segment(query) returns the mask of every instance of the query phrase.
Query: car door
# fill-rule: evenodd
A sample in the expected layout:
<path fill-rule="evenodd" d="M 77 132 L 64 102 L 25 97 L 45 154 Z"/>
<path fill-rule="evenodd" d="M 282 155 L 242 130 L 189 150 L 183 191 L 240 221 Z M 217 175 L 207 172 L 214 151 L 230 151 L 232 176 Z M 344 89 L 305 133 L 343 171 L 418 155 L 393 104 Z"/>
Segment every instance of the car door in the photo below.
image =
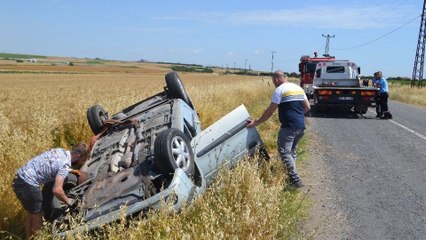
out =
<path fill-rule="evenodd" d="M 191 144 L 194 150 L 194 157 L 196 165 L 208 184 L 216 175 L 220 167 L 225 166 L 233 166 L 240 160 L 246 156 L 254 154 L 256 150 L 263 147 L 263 143 L 256 128 L 246 128 L 247 122 L 250 116 L 244 105 L 241 105 L 235 109 L 193 138 Z"/>

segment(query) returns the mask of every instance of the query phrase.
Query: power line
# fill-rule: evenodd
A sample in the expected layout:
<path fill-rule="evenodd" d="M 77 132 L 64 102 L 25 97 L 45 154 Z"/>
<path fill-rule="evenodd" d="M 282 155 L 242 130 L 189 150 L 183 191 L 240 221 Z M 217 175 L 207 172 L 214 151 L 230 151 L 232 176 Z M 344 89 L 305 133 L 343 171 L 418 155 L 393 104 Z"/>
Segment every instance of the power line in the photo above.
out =
<path fill-rule="evenodd" d="M 336 48 L 332 50 L 348 50 L 362 47 L 372 43 L 381 39 L 404 27 L 405 26 L 419 18 L 422 15 L 418 15 L 413 19 L 396 28 L 385 34 L 379 37 L 367 42 L 356 46 L 345 48 Z"/>

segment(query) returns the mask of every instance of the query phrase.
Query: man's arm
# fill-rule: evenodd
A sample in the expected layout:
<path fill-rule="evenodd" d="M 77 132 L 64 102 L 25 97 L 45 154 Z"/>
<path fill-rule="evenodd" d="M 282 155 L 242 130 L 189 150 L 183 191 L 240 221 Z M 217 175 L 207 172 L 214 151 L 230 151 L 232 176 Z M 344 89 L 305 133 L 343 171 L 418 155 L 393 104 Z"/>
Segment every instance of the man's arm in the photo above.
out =
<path fill-rule="evenodd" d="M 248 128 L 256 127 L 258 125 L 264 122 L 272 116 L 272 115 L 278 107 L 278 104 L 274 103 L 271 102 L 271 103 L 267 109 L 264 112 L 261 117 L 257 120 L 250 119 L 248 124 L 247 125 Z"/>
<path fill-rule="evenodd" d="M 64 191 L 63 190 L 63 186 L 65 178 L 62 176 L 59 175 L 55 177 L 55 181 L 53 189 L 53 194 L 61 201 L 67 204 L 67 205 L 71 205 L 72 203 L 71 199 L 66 196 Z"/>
<path fill-rule="evenodd" d="M 308 99 L 306 99 L 303 101 L 303 105 L 304 111 L 305 113 L 309 111 L 311 109 L 310 104 Z"/>

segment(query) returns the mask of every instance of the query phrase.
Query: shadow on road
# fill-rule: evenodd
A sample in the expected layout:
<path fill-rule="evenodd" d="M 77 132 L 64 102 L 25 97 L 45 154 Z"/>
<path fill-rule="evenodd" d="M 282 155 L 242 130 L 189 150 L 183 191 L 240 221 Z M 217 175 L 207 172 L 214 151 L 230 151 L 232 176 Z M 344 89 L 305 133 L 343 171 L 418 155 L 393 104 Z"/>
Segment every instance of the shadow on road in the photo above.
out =
<path fill-rule="evenodd" d="M 331 118 L 352 119 L 375 119 L 372 117 L 368 117 L 361 114 L 356 113 L 351 109 L 339 107 L 325 108 L 319 108 L 315 106 L 311 105 L 311 109 L 307 114 L 306 112 L 305 116 L 315 118 Z"/>

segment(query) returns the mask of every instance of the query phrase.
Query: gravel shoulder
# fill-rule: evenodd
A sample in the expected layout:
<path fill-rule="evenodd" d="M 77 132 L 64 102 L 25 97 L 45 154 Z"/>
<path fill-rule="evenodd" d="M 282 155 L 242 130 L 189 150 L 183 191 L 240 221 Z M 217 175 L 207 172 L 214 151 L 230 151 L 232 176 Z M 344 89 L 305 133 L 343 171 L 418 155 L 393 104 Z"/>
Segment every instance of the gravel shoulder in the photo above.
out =
<path fill-rule="evenodd" d="M 301 229 L 302 235 L 307 239 L 316 239 L 320 240 L 337 239 L 346 239 L 345 237 L 351 228 L 347 220 L 347 216 L 342 212 L 337 204 L 338 195 L 325 162 L 331 149 L 324 145 L 324 142 L 316 131 L 308 127 L 305 137 L 309 137 L 308 156 L 309 160 L 302 163 L 300 169 L 301 174 L 306 187 L 302 190 L 308 195 L 309 203 L 309 214 L 302 224 Z"/>

